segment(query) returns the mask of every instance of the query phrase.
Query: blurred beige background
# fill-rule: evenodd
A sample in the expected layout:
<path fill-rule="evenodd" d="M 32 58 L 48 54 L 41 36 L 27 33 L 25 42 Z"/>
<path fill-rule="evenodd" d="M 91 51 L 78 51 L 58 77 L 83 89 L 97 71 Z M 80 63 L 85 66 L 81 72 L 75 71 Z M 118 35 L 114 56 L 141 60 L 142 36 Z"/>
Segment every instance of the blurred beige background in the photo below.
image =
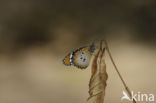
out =
<path fill-rule="evenodd" d="M 155 7 L 156 3 L 154 0 L 138 0 L 140 1 L 130 0 L 125 1 L 121 0 L 117 1 L 113 0 L 97 0 L 63 1 L 65 0 L 52 1 L 48 0 L 44 1 L 40 0 L 36 1 L 26 0 L 6 0 L 4 1 L 0 1 L 0 72 L 0 103 L 85 103 L 88 96 L 88 85 L 91 73 L 90 66 L 85 70 L 81 70 L 72 66 L 70 67 L 62 65 L 62 60 L 69 52 L 82 46 L 87 45 L 95 41 L 97 44 L 100 39 L 107 39 L 114 59 L 124 79 L 130 88 L 137 93 L 137 92 L 146 93 L 152 93 L 156 95 L 156 75 L 155 77 L 156 69 L 156 33 L 155 29 L 156 23 Z M 105 103 L 121 102 L 122 92 L 124 89 L 122 84 L 110 61 L 107 52 L 106 54 L 106 60 L 108 76 L 107 86 L 106 90 Z M 123 103 L 129 103 L 129 101 L 124 100 Z"/>

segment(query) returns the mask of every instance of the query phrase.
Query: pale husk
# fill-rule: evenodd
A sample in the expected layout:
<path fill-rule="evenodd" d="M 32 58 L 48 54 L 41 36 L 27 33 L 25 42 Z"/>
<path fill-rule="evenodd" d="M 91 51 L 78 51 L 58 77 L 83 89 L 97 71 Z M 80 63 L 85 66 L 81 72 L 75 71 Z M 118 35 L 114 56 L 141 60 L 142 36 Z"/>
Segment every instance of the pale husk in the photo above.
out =
<path fill-rule="evenodd" d="M 106 85 L 106 81 L 108 77 L 106 71 L 106 66 L 104 58 L 105 49 L 102 50 L 102 45 L 101 45 L 100 49 L 97 53 L 93 59 L 91 68 L 92 70 L 92 74 L 89 84 L 89 95 L 90 95 L 87 101 L 87 103 L 102 103 L 104 102 L 104 98 Z"/>

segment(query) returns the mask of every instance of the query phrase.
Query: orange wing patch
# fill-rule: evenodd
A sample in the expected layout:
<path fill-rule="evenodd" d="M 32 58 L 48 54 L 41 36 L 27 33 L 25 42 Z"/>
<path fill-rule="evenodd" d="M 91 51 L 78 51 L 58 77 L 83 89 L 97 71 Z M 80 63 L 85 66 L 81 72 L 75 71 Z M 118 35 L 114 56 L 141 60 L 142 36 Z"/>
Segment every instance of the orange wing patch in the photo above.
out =
<path fill-rule="evenodd" d="M 67 65 L 71 65 L 70 58 L 70 54 L 69 54 L 64 58 L 63 63 L 63 64 Z"/>
<path fill-rule="evenodd" d="M 86 52 L 90 55 L 92 55 L 92 53 L 90 51 L 89 53 L 90 47 L 86 47 L 81 50 L 81 51 L 85 51 Z"/>

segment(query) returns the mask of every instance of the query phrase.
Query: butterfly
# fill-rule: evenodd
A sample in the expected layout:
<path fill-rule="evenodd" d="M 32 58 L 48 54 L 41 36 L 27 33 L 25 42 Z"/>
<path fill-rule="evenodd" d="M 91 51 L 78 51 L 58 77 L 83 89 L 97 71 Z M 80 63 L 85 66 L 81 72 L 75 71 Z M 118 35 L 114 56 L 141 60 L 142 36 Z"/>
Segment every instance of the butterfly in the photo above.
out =
<path fill-rule="evenodd" d="M 95 46 L 93 42 L 91 45 L 82 47 L 78 49 L 77 49 L 74 51 L 70 53 L 66 56 L 65 57 L 63 60 L 63 64 L 67 66 L 71 66 L 72 65 L 80 69 L 86 69 L 88 66 L 90 62 L 91 58 L 92 55 L 95 49 Z"/>

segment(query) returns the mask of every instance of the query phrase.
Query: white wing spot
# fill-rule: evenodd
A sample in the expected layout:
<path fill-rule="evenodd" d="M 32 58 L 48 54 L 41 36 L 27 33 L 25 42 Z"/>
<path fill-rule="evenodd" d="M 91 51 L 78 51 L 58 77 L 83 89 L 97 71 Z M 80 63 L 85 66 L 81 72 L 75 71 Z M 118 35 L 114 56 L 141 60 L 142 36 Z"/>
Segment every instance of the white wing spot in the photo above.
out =
<path fill-rule="evenodd" d="M 90 56 L 87 52 L 83 52 L 77 56 L 76 61 L 79 65 L 86 66 L 88 66 L 90 61 Z"/>

